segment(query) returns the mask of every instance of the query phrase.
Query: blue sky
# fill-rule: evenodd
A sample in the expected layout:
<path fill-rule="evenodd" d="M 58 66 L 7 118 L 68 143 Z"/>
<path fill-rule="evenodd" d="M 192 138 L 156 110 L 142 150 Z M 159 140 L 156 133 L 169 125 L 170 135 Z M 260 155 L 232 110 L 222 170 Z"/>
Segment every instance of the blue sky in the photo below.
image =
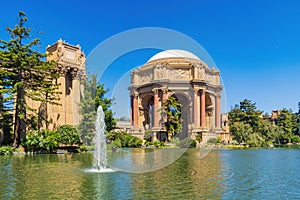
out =
<path fill-rule="evenodd" d="M 13 26 L 16 22 L 16 18 L 19 10 L 23 10 L 29 19 L 28 26 L 32 27 L 34 34 L 42 30 L 45 34 L 36 36 L 40 37 L 42 41 L 42 51 L 49 44 L 55 43 L 60 37 L 72 45 L 80 44 L 85 53 L 89 54 L 99 43 L 112 36 L 126 30 L 143 27 L 162 27 L 176 30 L 189 36 L 201 44 L 211 56 L 221 73 L 226 91 L 226 103 L 222 111 L 228 111 L 233 106 L 245 98 L 250 99 L 257 103 L 258 108 L 269 113 L 273 110 L 285 107 L 297 111 L 297 103 L 300 99 L 300 11 L 300 1 L 294 0 L 283 1 L 279 0 L 259 1 L 230 0 L 226 1 L 217 0 L 163 1 L 154 0 L 150 1 L 88 1 L 73 0 L 69 1 L 40 1 L 36 0 L 28 1 L 21 0 L 1 1 L 0 28 L 0 39 L 8 39 L 7 34 L 4 30 L 6 26 Z M 128 70 L 144 63 L 158 51 L 147 49 L 143 51 L 136 51 L 128 54 L 115 61 L 101 80 L 111 91 L 110 95 L 116 96 L 117 103 L 114 107 L 117 116 L 126 115 L 128 94 L 125 83 L 128 82 Z M 124 74 L 124 77 L 119 85 L 119 90 L 114 90 L 115 84 Z M 92 73 L 96 73 L 97 69 L 88 67 Z"/>

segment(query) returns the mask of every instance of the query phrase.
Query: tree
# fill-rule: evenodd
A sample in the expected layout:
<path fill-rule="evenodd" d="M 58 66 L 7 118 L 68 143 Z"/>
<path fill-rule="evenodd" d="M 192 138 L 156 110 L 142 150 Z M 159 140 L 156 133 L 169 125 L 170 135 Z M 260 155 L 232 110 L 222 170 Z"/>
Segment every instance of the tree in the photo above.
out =
<path fill-rule="evenodd" d="M 27 111 L 28 110 L 35 112 L 36 111 L 27 104 L 25 100 L 29 99 L 44 103 L 55 103 L 57 99 L 54 97 L 57 92 L 58 85 L 53 84 L 53 80 L 58 77 L 58 73 L 55 73 L 56 62 L 52 61 L 45 61 L 46 55 L 35 50 L 36 46 L 40 44 L 40 40 L 37 38 L 30 41 L 30 36 L 31 28 L 24 27 L 27 20 L 25 13 L 20 10 L 18 20 L 18 24 L 13 28 L 6 28 L 10 35 L 10 40 L 8 41 L 0 40 L 1 46 L 0 56 L 1 66 L 1 76 L 5 80 L 2 84 L 2 94 L 6 94 L 11 101 L 14 101 L 14 146 L 19 147 L 21 140 L 26 138 L 26 124 L 29 117 Z"/>
<path fill-rule="evenodd" d="M 247 122 L 252 127 L 257 128 L 260 117 L 261 116 L 263 112 L 259 110 L 257 110 L 255 103 L 252 103 L 251 100 L 246 99 L 241 102 L 240 101 L 240 105 L 236 105 L 234 109 L 233 110 L 229 112 L 229 116 L 228 116 L 231 123 L 238 122 Z"/>
<path fill-rule="evenodd" d="M 111 108 L 113 101 L 114 100 L 106 97 L 105 96 L 109 90 L 108 89 L 104 89 L 104 84 L 99 84 L 96 86 L 95 97 L 95 109 L 97 110 L 99 106 L 102 106 L 103 111 L 105 115 L 104 122 L 105 120 L 106 127 L 106 131 L 110 132 L 111 131 L 116 128 L 116 120 L 113 116 L 113 112 L 111 109 Z M 91 78 L 94 79 L 95 79 L 96 82 L 96 76 L 95 76 Z"/>
<path fill-rule="evenodd" d="M 235 122 L 230 125 L 230 131 L 234 140 L 235 140 L 239 143 L 246 143 L 249 137 L 253 132 L 253 130 L 250 125 L 244 122 Z"/>
<path fill-rule="evenodd" d="M 284 108 L 278 117 L 277 124 L 282 130 L 284 134 L 283 135 L 281 139 L 281 143 L 287 143 L 291 142 L 291 137 L 292 139 L 293 135 L 298 133 L 298 129 L 297 116 L 290 111 Z"/>
<path fill-rule="evenodd" d="M 167 118 L 165 125 L 167 131 L 168 137 L 169 140 L 169 137 L 173 137 L 180 131 L 182 127 L 181 126 L 181 105 L 177 99 L 171 96 L 166 99 L 166 100 L 163 104 L 162 116 Z"/>
<path fill-rule="evenodd" d="M 113 114 L 110 108 L 112 104 L 112 100 L 105 97 L 105 95 L 109 90 L 105 90 L 103 84 L 97 84 L 97 75 L 91 75 L 90 78 L 84 81 L 84 96 L 79 105 L 80 112 L 81 116 L 81 120 L 78 128 L 80 135 L 81 139 L 85 145 L 91 145 L 91 143 L 95 133 L 95 128 L 96 112 L 99 106 L 101 105 L 105 115 L 106 130 L 109 131 L 113 130 L 116 125 L 116 121 L 113 117 Z"/>

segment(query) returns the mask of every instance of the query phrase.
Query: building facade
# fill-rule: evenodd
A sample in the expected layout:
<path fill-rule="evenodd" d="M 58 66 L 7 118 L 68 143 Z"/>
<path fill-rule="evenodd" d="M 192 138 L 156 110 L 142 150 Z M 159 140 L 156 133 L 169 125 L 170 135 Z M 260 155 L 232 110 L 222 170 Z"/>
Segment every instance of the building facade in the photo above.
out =
<path fill-rule="evenodd" d="M 161 114 L 163 103 L 170 95 L 174 97 L 181 103 L 181 111 L 182 129 L 179 134 L 180 138 L 189 137 L 195 138 L 197 134 L 202 134 L 202 140 L 204 143 L 210 138 L 220 137 L 226 139 L 225 134 L 221 127 L 221 118 L 220 107 L 222 86 L 220 82 L 220 71 L 213 68 L 209 68 L 206 63 L 190 52 L 183 50 L 168 50 L 156 54 L 143 65 L 131 71 L 131 84 L 129 88 L 131 104 L 131 113 L 132 133 L 139 136 L 146 131 L 151 131 L 153 134 L 153 140 L 158 139 L 162 139 L 162 135 L 166 135 L 165 124 L 166 119 Z"/>
<path fill-rule="evenodd" d="M 47 60 L 53 60 L 57 62 L 57 67 L 56 69 L 60 74 L 59 78 L 54 83 L 59 85 L 60 94 L 58 94 L 59 100 L 57 103 L 60 105 L 45 104 L 28 99 L 27 102 L 31 107 L 37 109 L 39 113 L 39 120 L 40 126 L 45 128 L 54 129 L 64 124 L 75 125 L 79 125 L 80 116 L 78 106 L 83 95 L 83 85 L 82 80 L 86 78 L 85 67 L 85 55 L 82 51 L 80 45 L 74 46 L 69 44 L 60 39 L 55 43 L 47 47 Z M 48 120 L 40 120 L 40 118 L 45 118 Z"/>

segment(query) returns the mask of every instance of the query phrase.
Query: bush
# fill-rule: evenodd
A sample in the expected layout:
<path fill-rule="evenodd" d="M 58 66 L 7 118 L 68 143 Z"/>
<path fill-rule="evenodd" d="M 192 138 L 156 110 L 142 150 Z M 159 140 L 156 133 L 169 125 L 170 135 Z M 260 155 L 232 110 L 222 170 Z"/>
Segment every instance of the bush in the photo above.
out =
<path fill-rule="evenodd" d="M 197 145 L 196 141 L 191 138 L 186 138 L 182 140 L 181 139 L 179 146 L 181 148 L 192 148 L 196 147 L 196 143 Z"/>
<path fill-rule="evenodd" d="M 113 133 L 108 133 L 107 135 L 109 140 L 113 142 L 110 143 L 120 148 L 125 147 L 141 147 L 143 142 L 141 139 L 135 136 L 133 136 L 125 132 L 117 132 Z"/>
<path fill-rule="evenodd" d="M 149 142 L 151 141 L 152 135 L 152 131 L 151 130 L 147 130 L 146 132 L 145 130 L 144 138 L 143 139 Z"/>
<path fill-rule="evenodd" d="M 150 142 L 148 141 L 144 144 L 147 146 L 153 145 L 153 142 Z"/>
<path fill-rule="evenodd" d="M 44 136 L 43 147 L 47 149 L 46 150 L 50 152 L 55 148 L 59 146 L 59 143 L 61 138 L 59 134 L 56 130 L 54 131 L 45 130 L 43 133 Z"/>
<path fill-rule="evenodd" d="M 175 137 L 171 139 L 170 142 L 170 143 L 175 145 L 178 146 L 180 145 L 180 141 L 179 138 Z"/>
<path fill-rule="evenodd" d="M 207 143 L 210 144 L 220 144 L 221 142 L 221 138 L 219 137 L 217 138 L 212 138 L 208 139 Z"/>
<path fill-rule="evenodd" d="M 120 148 L 122 147 L 122 141 L 118 138 L 110 144 L 114 145 L 113 146 Z"/>
<path fill-rule="evenodd" d="M 294 135 L 291 139 L 292 142 L 295 143 L 300 143 L 300 137 L 298 135 Z"/>
<path fill-rule="evenodd" d="M 54 148 L 58 147 L 61 137 L 57 131 L 52 131 L 46 130 L 41 132 L 39 131 L 32 131 L 27 133 L 27 135 L 26 139 L 22 141 L 22 145 L 24 146 L 25 150 L 26 151 L 30 151 L 47 150 L 45 151 L 51 152 Z"/>
<path fill-rule="evenodd" d="M 159 140 L 155 140 L 153 143 L 153 144 L 156 148 L 160 147 L 160 141 Z"/>
<path fill-rule="evenodd" d="M 59 126 L 58 130 L 57 130 L 60 135 L 60 142 L 63 144 L 68 145 L 79 144 L 80 142 L 80 138 L 78 132 L 76 128 L 70 125 L 64 125 L 60 127 Z"/>
<path fill-rule="evenodd" d="M 201 134 L 197 134 L 195 138 L 196 138 L 196 140 L 200 143 L 202 140 L 202 135 Z"/>
<path fill-rule="evenodd" d="M 14 152 L 14 148 L 10 146 L 4 146 L 0 147 L 0 155 L 5 155 L 12 154 Z"/>

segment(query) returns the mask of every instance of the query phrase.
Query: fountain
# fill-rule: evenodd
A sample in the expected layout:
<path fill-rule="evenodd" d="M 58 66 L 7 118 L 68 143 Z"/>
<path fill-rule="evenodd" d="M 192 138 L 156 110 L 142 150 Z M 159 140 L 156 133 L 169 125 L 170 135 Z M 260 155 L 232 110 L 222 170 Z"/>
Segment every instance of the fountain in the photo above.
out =
<path fill-rule="evenodd" d="M 106 136 L 104 132 L 105 132 L 106 124 L 105 126 L 104 118 L 105 116 L 101 106 L 99 106 L 97 110 L 96 121 L 95 123 L 96 133 L 93 140 L 94 142 L 95 147 L 94 150 L 94 168 L 91 170 L 88 171 L 95 172 L 114 172 L 115 170 L 108 168 L 107 169 L 106 141 Z"/>

